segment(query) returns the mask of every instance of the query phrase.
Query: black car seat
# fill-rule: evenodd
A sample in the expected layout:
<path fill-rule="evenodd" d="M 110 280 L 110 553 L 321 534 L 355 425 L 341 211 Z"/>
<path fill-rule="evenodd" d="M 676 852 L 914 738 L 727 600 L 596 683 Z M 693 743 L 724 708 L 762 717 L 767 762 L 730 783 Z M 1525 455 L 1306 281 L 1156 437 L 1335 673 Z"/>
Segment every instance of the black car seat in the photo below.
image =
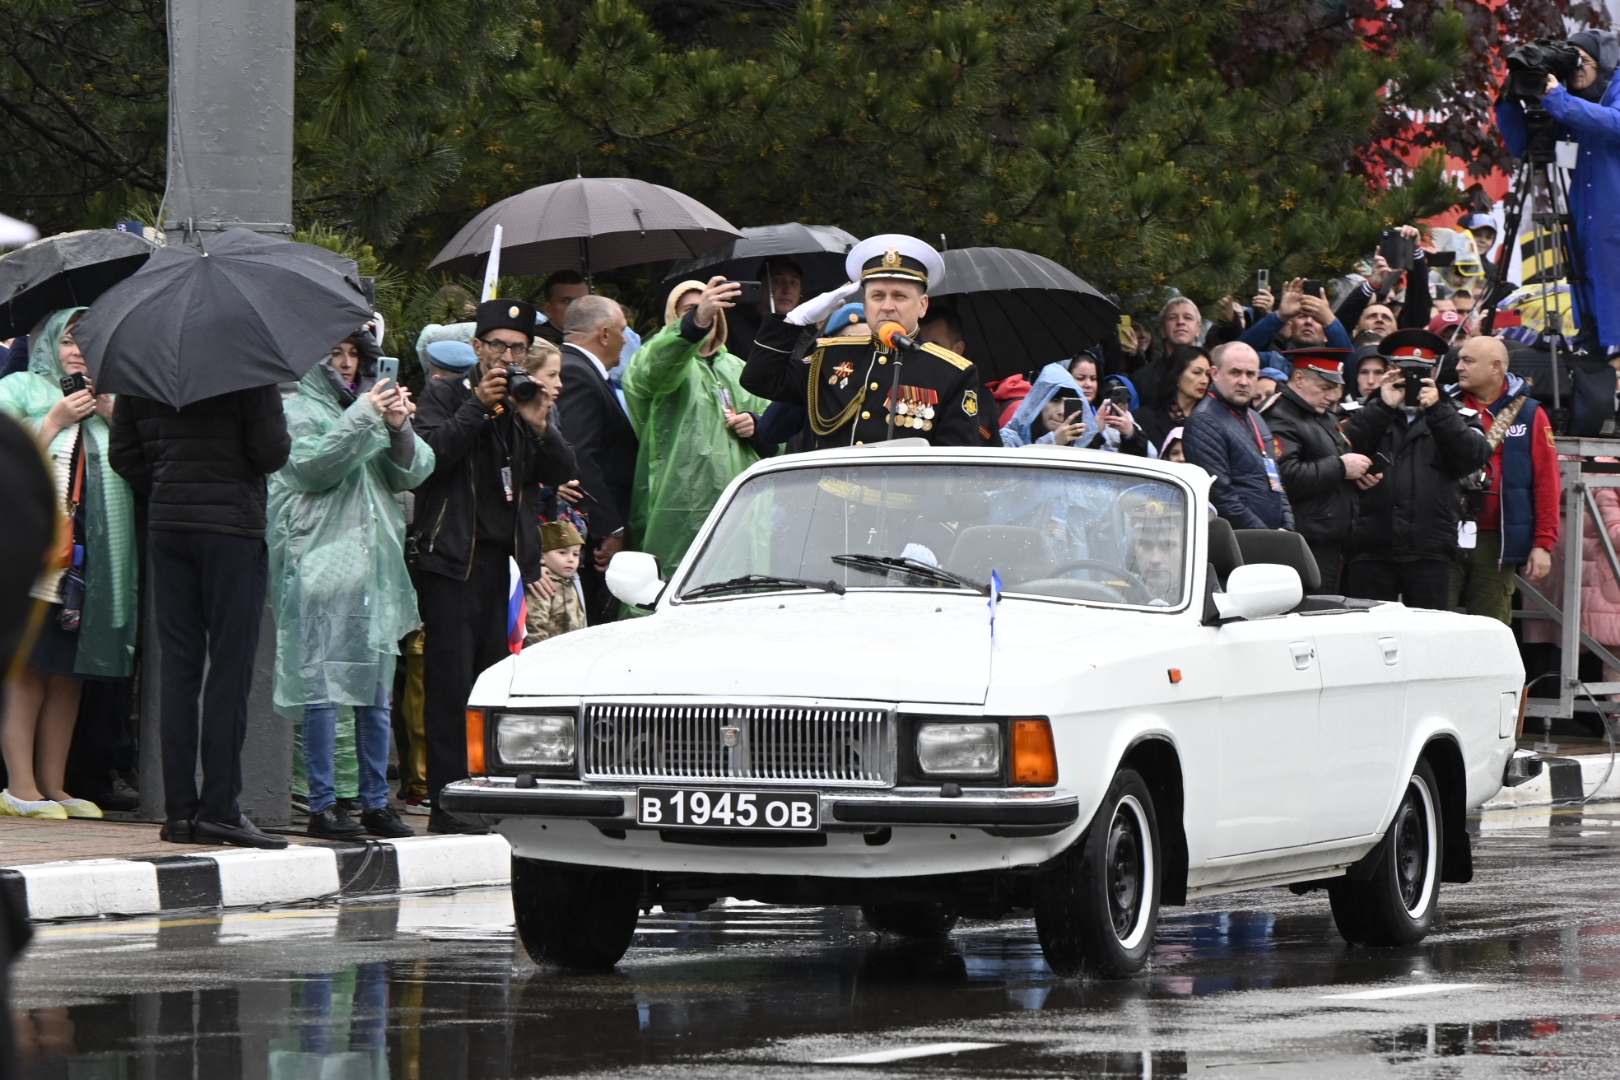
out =
<path fill-rule="evenodd" d="M 1209 562 L 1213 566 L 1220 588 L 1224 589 L 1231 571 L 1245 562 L 1244 555 L 1238 544 L 1234 529 L 1226 519 L 1215 518 L 1209 521 Z"/>
<path fill-rule="evenodd" d="M 1245 529 L 1233 531 L 1243 564 L 1264 563 L 1280 564 L 1293 567 L 1299 574 L 1305 595 L 1309 596 L 1320 591 L 1322 584 L 1320 570 L 1303 536 L 1294 532 L 1278 530 Z"/>

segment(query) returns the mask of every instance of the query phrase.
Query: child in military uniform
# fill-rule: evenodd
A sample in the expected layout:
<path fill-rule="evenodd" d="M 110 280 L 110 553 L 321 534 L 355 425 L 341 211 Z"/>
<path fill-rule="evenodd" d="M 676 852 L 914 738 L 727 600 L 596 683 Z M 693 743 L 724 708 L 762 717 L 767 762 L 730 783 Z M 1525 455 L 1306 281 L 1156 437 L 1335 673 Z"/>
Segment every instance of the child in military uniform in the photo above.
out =
<path fill-rule="evenodd" d="M 542 574 L 555 587 L 549 599 L 541 597 L 536 589 L 529 589 L 525 647 L 561 634 L 584 628 L 587 621 L 576 580 L 583 540 L 577 529 L 566 520 L 541 523 L 542 555 Z"/>

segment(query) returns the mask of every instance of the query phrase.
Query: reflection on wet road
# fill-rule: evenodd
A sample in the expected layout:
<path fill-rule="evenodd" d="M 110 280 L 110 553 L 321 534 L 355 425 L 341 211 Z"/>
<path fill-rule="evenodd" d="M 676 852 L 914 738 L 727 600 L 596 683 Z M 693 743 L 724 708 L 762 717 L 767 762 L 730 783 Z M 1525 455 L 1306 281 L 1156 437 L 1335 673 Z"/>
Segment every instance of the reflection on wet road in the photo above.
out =
<path fill-rule="evenodd" d="M 326 907 L 150 919 L 46 925 L 17 973 L 17 1020 L 30 1080 L 150 1080 L 252 1077 L 268 1080 L 489 1080 L 582 1073 L 709 1077 L 894 1075 L 1127 1077 L 1620 1075 L 1620 805 L 1485 816 L 1476 845 L 1476 882 L 1443 890 L 1442 926 L 1418 949 L 1348 949 L 1334 931 L 1324 895 L 1269 889 L 1167 910 L 1150 971 L 1119 984 L 1057 980 L 1044 966 L 1030 921 L 964 922 L 944 944 L 902 946 L 866 932 L 855 910 L 732 905 L 700 913 L 645 916 L 632 951 L 614 974 L 583 977 L 534 968 L 512 940 L 510 900 L 498 889 Z"/>

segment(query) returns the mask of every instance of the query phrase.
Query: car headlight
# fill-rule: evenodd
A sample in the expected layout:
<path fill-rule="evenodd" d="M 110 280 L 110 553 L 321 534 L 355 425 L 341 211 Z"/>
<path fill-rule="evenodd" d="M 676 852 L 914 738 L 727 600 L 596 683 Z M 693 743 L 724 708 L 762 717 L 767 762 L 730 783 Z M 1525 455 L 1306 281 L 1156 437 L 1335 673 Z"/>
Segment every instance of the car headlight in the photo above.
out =
<path fill-rule="evenodd" d="M 533 715 L 519 714 L 496 714 L 496 749 L 502 763 L 511 766 L 532 766 L 544 768 L 571 768 L 575 762 L 576 744 L 575 716 L 567 714 Z"/>
<path fill-rule="evenodd" d="M 939 776 L 994 777 L 1001 774 L 1001 740 L 1000 725 L 993 723 L 930 723 L 917 727 L 916 748 L 918 765 L 923 774 Z"/>

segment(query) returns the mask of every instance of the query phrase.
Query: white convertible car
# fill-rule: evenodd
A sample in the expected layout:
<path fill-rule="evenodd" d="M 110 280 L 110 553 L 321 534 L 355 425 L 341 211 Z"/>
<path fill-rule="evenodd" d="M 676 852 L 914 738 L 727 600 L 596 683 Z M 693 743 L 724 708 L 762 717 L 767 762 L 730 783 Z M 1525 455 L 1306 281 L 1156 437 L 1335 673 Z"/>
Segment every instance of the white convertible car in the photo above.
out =
<path fill-rule="evenodd" d="M 1032 910 L 1047 962 L 1059 974 L 1127 975 L 1147 962 L 1161 904 L 1263 886 L 1324 887 L 1344 938 L 1371 945 L 1415 943 L 1430 929 L 1440 883 L 1471 878 L 1466 813 L 1530 771 L 1514 750 L 1524 672 L 1509 630 L 1491 619 L 1320 595 L 1315 563 L 1295 533 L 1233 531 L 1209 512 L 1207 475 L 1195 467 L 1064 448 L 942 449 L 912 441 L 784 457 L 757 465 L 732 484 L 667 584 L 649 555 L 620 553 L 608 573 L 614 594 L 653 613 L 549 640 L 491 668 L 478 679 L 468 710 L 469 779 L 442 792 L 445 810 L 492 826 L 512 843 L 516 927 L 534 959 L 585 968 L 611 966 L 624 954 L 642 910 L 697 911 L 723 896 L 791 904 L 859 904 L 873 929 L 915 936 L 945 933 L 957 919 Z"/>

